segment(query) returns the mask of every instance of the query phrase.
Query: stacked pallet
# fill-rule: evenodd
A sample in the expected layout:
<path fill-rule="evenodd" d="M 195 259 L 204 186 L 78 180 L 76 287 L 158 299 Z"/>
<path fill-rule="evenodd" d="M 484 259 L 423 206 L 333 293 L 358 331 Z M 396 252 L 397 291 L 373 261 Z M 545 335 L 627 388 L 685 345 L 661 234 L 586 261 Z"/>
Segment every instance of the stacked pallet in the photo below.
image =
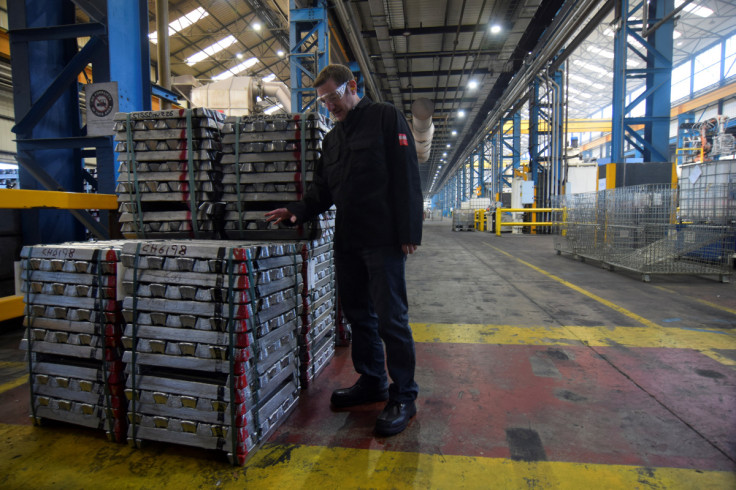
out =
<path fill-rule="evenodd" d="M 243 464 L 247 456 L 278 427 L 295 406 L 299 388 L 297 349 L 297 335 L 301 322 L 301 277 L 302 259 L 295 244 L 245 244 L 238 242 L 193 240 L 177 243 L 170 241 L 145 241 L 124 246 L 122 260 L 126 267 L 123 283 L 126 293 L 122 311 L 127 322 L 123 338 L 128 375 L 127 387 L 129 424 L 128 437 L 131 445 L 147 439 L 225 451 L 233 464 Z"/>
<path fill-rule="evenodd" d="M 279 226 L 265 222 L 264 213 L 301 199 L 306 188 L 313 179 L 314 168 L 321 154 L 322 139 L 328 130 L 327 121 L 322 115 L 315 113 L 289 114 L 228 117 L 223 128 L 223 151 L 222 166 L 223 200 L 225 204 L 224 228 L 228 237 L 240 239 L 310 239 L 318 237 L 322 233 L 317 221 L 299 227 Z"/>
<path fill-rule="evenodd" d="M 308 388 L 335 355 L 336 304 L 336 289 L 333 244 L 334 223 L 322 226 L 325 230 L 320 238 L 302 244 L 302 252 L 303 263 L 302 274 L 304 285 L 302 327 L 299 334 L 300 377 L 302 388 Z M 332 216 L 332 212 L 328 212 L 327 215 Z"/>
<path fill-rule="evenodd" d="M 111 440 L 120 441 L 124 439 L 126 431 L 124 388 L 124 373 L 122 361 L 122 323 L 120 303 L 118 299 L 117 274 L 121 242 L 107 241 L 24 247 L 21 252 L 21 287 L 26 305 L 24 323 L 27 329 L 20 348 L 28 352 L 31 396 L 31 412 L 34 423 L 49 419 L 105 430 Z"/>
<path fill-rule="evenodd" d="M 177 237 L 212 237 L 217 227 L 216 219 L 221 188 L 219 162 L 221 146 L 220 133 L 224 119 L 222 113 L 206 108 L 120 113 L 115 116 L 116 150 L 120 164 L 117 189 L 120 215 L 121 230 L 126 237 L 172 238 Z"/>

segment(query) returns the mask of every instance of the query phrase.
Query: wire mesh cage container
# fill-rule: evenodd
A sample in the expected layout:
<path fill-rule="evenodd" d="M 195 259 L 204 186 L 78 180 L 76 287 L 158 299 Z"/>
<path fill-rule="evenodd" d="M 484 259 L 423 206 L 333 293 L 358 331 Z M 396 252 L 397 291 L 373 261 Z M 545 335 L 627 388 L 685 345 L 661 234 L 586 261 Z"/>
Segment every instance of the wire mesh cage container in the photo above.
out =
<path fill-rule="evenodd" d="M 563 209 L 558 216 L 559 223 L 555 243 L 557 252 L 600 261 L 607 267 L 627 270 L 641 274 L 642 280 L 649 281 L 652 274 L 678 274 L 717 275 L 722 282 L 728 282 L 732 269 L 732 263 L 736 247 L 736 181 L 725 184 L 709 184 L 688 187 L 687 191 L 679 191 L 668 185 L 650 185 L 632 186 L 591 193 L 559 197 L 557 206 Z"/>
<path fill-rule="evenodd" d="M 605 193 L 592 192 L 553 197 L 552 206 L 561 210 L 554 213 L 553 221 L 557 223 L 554 244 L 557 251 L 571 254 L 575 256 L 594 258 L 601 256 L 600 246 L 601 248 L 602 226 L 598 218 L 602 211 L 600 207 L 605 203 Z"/>
<path fill-rule="evenodd" d="M 453 212 L 452 231 L 475 231 L 475 210 L 471 209 L 455 209 Z"/>

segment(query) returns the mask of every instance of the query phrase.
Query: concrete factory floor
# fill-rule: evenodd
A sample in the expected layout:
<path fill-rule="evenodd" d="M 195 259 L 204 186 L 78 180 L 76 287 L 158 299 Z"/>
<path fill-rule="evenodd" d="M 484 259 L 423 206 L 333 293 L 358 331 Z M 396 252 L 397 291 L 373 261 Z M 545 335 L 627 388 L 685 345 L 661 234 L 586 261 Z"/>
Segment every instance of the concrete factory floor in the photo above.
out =
<path fill-rule="evenodd" d="M 21 329 L 2 332 L 0 350 L 0 488 L 167 488 L 171 487 L 320 488 L 736 488 L 736 277 L 727 285 L 708 277 L 656 276 L 648 284 L 636 275 L 614 272 L 554 252 L 553 237 L 452 231 L 450 221 L 426 223 L 424 244 L 407 262 L 411 322 L 417 344 L 418 413 L 405 432 L 392 438 L 376 438 L 371 431 L 382 404 L 336 412 L 328 407 L 331 390 L 354 382 L 349 350 L 343 347 L 311 388 L 303 393 L 295 413 L 242 468 L 228 466 L 222 453 L 164 444 L 150 444 L 140 449 L 108 442 L 101 432 L 56 423 L 33 428 L 28 418 L 29 397 L 22 354 L 17 350 Z"/>

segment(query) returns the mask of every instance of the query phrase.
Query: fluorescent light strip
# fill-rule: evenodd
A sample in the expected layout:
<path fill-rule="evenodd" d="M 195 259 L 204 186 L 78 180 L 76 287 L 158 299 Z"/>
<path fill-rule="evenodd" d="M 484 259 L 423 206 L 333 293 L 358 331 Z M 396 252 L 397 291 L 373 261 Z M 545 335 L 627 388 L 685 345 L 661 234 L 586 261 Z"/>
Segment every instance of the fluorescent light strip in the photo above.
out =
<path fill-rule="evenodd" d="M 187 58 L 186 63 L 187 65 L 191 66 L 206 59 L 227 48 L 237 42 L 237 40 L 232 34 L 221 40 L 216 42 L 199 52 Z"/>
<path fill-rule="evenodd" d="M 190 26 L 209 15 L 209 13 L 202 7 L 200 7 L 173 21 L 169 25 L 169 36 L 170 36 Z M 157 43 L 157 31 L 149 34 L 149 41 L 155 44 Z"/>
<path fill-rule="evenodd" d="M 253 66 L 260 61 L 255 57 L 249 59 L 242 63 L 216 76 L 211 79 L 215 80 L 223 80 L 231 77 Z"/>

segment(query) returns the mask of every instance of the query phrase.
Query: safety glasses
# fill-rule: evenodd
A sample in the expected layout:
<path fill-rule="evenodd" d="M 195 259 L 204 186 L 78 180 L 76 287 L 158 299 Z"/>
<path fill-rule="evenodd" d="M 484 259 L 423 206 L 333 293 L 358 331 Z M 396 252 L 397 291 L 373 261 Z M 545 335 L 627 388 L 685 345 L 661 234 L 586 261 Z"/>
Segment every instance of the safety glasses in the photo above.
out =
<path fill-rule="evenodd" d="M 321 96 L 317 98 L 319 103 L 326 107 L 328 103 L 333 104 L 337 103 L 343 96 L 345 92 L 348 82 L 346 81 L 341 85 L 334 91 Z"/>

